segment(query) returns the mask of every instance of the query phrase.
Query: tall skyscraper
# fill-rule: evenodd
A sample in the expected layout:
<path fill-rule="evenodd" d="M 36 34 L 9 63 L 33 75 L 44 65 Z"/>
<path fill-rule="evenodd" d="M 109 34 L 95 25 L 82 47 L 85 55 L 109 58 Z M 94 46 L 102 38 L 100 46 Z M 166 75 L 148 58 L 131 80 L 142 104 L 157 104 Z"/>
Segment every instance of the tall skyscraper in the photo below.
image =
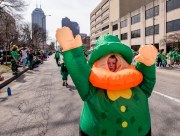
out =
<path fill-rule="evenodd" d="M 46 17 L 43 10 L 40 8 L 42 7 L 38 8 L 37 7 L 33 10 L 32 15 L 32 28 L 36 25 L 40 27 L 38 28 L 40 28 L 44 31 L 42 32 L 46 32 Z"/>
<path fill-rule="evenodd" d="M 66 18 L 62 18 L 62 27 L 66 26 L 70 28 L 72 31 L 74 36 L 75 35 L 76 35 L 80 33 L 80 28 L 78 23 L 76 22 L 71 21 L 69 18 L 65 17 Z"/>
<path fill-rule="evenodd" d="M 46 44 L 46 16 L 41 8 L 41 5 L 40 8 L 37 8 L 37 7 L 33 10 L 32 15 L 32 32 L 33 44 L 38 47 L 38 46 L 43 49 L 44 49 L 44 45 Z"/>

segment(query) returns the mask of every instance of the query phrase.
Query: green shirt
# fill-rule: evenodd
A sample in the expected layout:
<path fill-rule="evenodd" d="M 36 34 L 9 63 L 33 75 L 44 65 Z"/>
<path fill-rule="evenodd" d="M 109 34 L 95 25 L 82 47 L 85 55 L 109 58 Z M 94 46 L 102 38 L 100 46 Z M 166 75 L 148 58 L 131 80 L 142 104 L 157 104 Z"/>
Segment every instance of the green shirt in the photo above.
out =
<path fill-rule="evenodd" d="M 11 55 L 12 57 L 11 61 L 16 61 L 13 59 L 15 58 L 17 62 L 18 59 L 19 61 L 19 56 L 18 51 L 11 51 Z M 14 58 L 13 58 L 13 57 L 14 57 Z"/>
<path fill-rule="evenodd" d="M 59 59 L 60 57 L 59 51 L 58 53 L 55 53 L 54 59 Z"/>

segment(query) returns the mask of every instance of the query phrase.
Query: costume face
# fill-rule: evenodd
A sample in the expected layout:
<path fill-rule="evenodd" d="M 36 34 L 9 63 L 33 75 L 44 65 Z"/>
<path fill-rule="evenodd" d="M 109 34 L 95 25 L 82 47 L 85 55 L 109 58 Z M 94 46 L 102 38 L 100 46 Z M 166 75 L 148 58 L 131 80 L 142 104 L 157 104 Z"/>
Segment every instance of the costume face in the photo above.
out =
<path fill-rule="evenodd" d="M 110 71 L 115 72 L 116 68 L 117 59 L 115 58 L 110 58 L 112 57 L 108 58 L 108 62 L 106 63 L 108 63 L 108 67 Z"/>

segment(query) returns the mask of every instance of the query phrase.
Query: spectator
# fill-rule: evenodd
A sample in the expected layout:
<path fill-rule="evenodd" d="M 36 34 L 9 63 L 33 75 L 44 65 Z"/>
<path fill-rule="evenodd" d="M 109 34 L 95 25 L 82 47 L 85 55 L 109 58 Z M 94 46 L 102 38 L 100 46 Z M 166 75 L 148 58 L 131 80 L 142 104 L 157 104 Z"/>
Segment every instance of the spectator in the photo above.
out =
<path fill-rule="evenodd" d="M 11 66 L 13 74 L 16 75 L 18 72 L 18 67 L 19 59 L 20 59 L 17 49 L 19 48 L 15 45 L 14 44 L 12 48 L 11 51 L 12 49 L 11 54 L 12 57 L 11 62 L 12 66 Z"/>
<path fill-rule="evenodd" d="M 28 58 L 29 69 L 32 70 L 33 70 L 33 63 L 34 55 L 34 51 L 31 49 L 29 53 Z"/>
<path fill-rule="evenodd" d="M 68 84 L 67 82 L 68 78 L 68 71 L 65 64 L 64 63 L 63 61 L 61 64 L 58 65 L 61 67 L 61 73 L 63 82 L 63 86 L 66 86 L 67 88 Z"/>
<path fill-rule="evenodd" d="M 56 51 L 54 58 L 55 59 L 56 59 L 57 66 L 58 66 L 60 58 L 60 55 L 59 51 Z"/>
<path fill-rule="evenodd" d="M 0 62 L 2 66 L 3 64 L 3 50 L 0 50 Z"/>
<path fill-rule="evenodd" d="M 24 47 L 23 48 L 21 51 L 22 56 L 21 59 L 23 66 L 24 69 L 27 63 L 27 49 L 28 48 Z"/>

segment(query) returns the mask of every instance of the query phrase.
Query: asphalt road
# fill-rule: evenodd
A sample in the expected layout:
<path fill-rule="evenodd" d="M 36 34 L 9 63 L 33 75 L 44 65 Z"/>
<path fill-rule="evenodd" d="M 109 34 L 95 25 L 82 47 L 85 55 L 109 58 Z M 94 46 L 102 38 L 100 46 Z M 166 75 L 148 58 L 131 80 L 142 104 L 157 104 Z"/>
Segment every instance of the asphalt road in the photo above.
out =
<path fill-rule="evenodd" d="M 0 136 L 78 136 L 79 126 L 79 118 L 81 111 L 82 106 L 82 102 L 71 80 L 69 80 L 69 88 L 63 87 L 59 70 L 52 55 L 47 62 L 46 60 L 43 65 L 36 69 L 32 71 L 27 72 L 9 85 L 12 91 L 12 96 L 8 97 L 6 91 L 7 87 L 2 89 L 0 95 Z M 157 70 L 157 82 L 151 97 L 149 98 L 151 116 L 152 120 L 152 130 L 153 136 L 178 136 L 180 133 L 180 86 L 179 88 L 180 80 L 180 73 L 173 71 L 161 70 Z"/>
<path fill-rule="evenodd" d="M 152 128 L 153 136 L 179 136 L 180 134 L 180 71 L 174 71 L 161 69 L 157 69 L 157 79 L 155 87 L 153 92 L 149 100 L 150 106 L 151 117 L 152 123 Z"/>

